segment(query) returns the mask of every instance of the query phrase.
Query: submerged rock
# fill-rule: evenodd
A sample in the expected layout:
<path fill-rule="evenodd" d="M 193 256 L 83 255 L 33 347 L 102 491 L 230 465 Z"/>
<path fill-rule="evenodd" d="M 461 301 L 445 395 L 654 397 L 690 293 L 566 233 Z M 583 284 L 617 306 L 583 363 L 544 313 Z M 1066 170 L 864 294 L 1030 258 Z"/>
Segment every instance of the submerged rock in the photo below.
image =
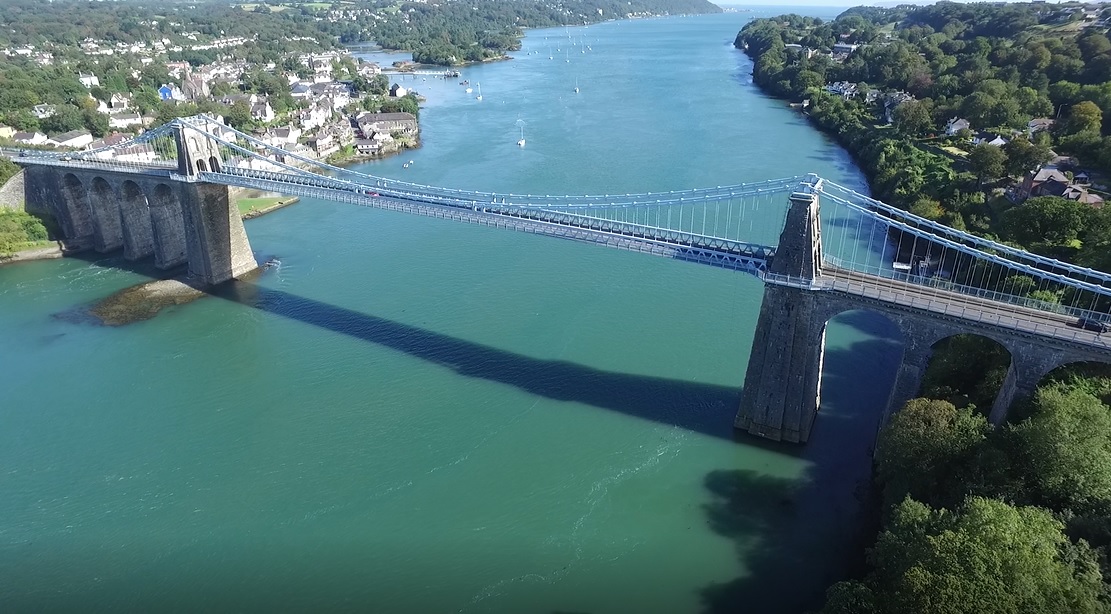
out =
<path fill-rule="evenodd" d="M 168 306 L 185 304 L 208 295 L 201 286 L 193 284 L 187 278 L 173 278 L 147 282 L 121 290 L 104 299 L 92 307 L 90 313 L 106 326 L 119 326 L 152 318 Z"/>

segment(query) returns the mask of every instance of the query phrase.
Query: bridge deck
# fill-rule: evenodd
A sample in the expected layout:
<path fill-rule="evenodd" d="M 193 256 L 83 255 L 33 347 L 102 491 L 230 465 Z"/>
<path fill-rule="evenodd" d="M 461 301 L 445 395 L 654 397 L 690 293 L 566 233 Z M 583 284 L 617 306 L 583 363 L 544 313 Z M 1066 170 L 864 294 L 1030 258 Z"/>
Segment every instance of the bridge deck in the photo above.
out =
<path fill-rule="evenodd" d="M 840 292 L 914 309 L 923 310 L 946 317 L 972 321 L 1037 336 L 1049 337 L 1105 350 L 1111 345 L 1108 340 L 1095 332 L 1075 327 L 1076 317 L 997 301 L 925 285 L 832 267 L 826 265 L 815 289 Z"/>

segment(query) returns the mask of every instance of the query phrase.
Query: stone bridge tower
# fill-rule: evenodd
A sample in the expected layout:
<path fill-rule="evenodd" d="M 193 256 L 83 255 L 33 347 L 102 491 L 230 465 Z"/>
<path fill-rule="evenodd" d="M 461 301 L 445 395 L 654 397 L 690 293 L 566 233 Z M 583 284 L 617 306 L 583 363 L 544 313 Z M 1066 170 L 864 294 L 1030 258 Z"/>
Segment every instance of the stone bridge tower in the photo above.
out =
<path fill-rule="evenodd" d="M 826 327 L 830 320 L 846 311 L 865 310 L 884 316 L 898 327 L 903 337 L 903 353 L 885 415 L 898 410 L 919 392 L 934 346 L 943 339 L 960 334 L 974 334 L 996 342 L 1008 350 L 1011 360 L 1007 375 L 988 415 L 993 425 L 1003 423 L 1013 402 L 1030 396 L 1042 378 L 1057 366 L 1084 361 L 1111 363 L 1111 353 L 1104 347 L 1024 332 L 990 322 L 941 316 L 921 308 L 905 306 L 874 296 L 864 296 L 831 289 L 815 289 L 811 284 L 823 274 L 818 189 L 820 180 L 813 176 L 809 186 L 792 193 L 785 225 L 765 283 L 763 299 L 750 355 L 741 402 L 735 421 L 736 428 L 777 441 L 807 442 L 819 407 Z"/>
<path fill-rule="evenodd" d="M 765 284 L 763 299 L 749 360 L 740 408 L 735 421 L 735 427 L 770 439 L 797 442 L 806 442 L 818 408 L 826 322 L 814 319 L 817 295 L 808 287 L 821 273 L 821 253 L 818 184 L 813 185 L 790 194 L 790 206 L 777 250 L 769 269 L 771 282 Z"/>
<path fill-rule="evenodd" d="M 189 276 L 205 285 L 215 285 L 243 275 L 257 267 L 240 215 L 227 186 L 199 181 L 199 173 L 221 170 L 223 163 L 217 143 L 197 130 L 178 123 L 172 127 L 178 162 L 175 172 L 154 166 L 113 165 L 111 159 L 82 161 L 78 160 L 62 165 L 37 164 L 31 159 L 15 158 L 26 167 L 22 175 L 24 198 L 27 209 L 54 216 L 64 234 L 67 251 L 91 249 L 107 253 L 123 248 L 125 259 L 136 260 L 154 255 L 156 267 L 168 270 L 187 263 Z"/>

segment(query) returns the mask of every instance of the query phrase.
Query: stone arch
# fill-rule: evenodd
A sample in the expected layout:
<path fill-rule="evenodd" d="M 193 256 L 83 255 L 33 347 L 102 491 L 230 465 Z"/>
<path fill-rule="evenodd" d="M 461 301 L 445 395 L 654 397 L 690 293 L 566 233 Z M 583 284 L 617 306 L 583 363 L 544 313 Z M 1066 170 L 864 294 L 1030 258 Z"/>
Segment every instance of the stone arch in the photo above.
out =
<path fill-rule="evenodd" d="M 220 172 L 220 162 L 217 156 L 214 155 L 209 158 L 209 167 L 212 172 Z"/>
<path fill-rule="evenodd" d="M 163 269 L 171 268 L 185 262 L 187 258 L 185 227 L 181 203 L 174 190 L 160 182 L 154 189 L 149 199 L 155 261 L 157 267 Z"/>
<path fill-rule="evenodd" d="M 151 255 L 154 251 L 154 243 L 150 209 L 147 198 L 140 187 L 134 181 L 126 180 L 121 185 L 119 191 L 123 241 L 125 258 L 129 260 L 137 260 Z"/>
<path fill-rule="evenodd" d="M 197 160 L 196 163 L 197 172 L 207 172 L 207 168 L 205 160 Z"/>
<path fill-rule="evenodd" d="M 858 436 L 871 441 L 886 418 L 906 344 L 905 334 L 898 320 L 883 312 L 863 307 L 849 308 L 838 306 L 827 313 L 821 337 L 822 355 L 820 366 L 819 399 L 820 409 L 818 415 L 823 433 L 819 440 L 829 439 L 841 442 Z M 829 430 L 839 431 L 831 436 Z"/>
<path fill-rule="evenodd" d="M 1068 360 L 1056 366 L 1041 376 L 1031 387 L 1031 395 L 1038 387 L 1055 382 L 1068 381 L 1072 375 L 1078 375 L 1082 377 L 1098 377 L 1111 379 L 1111 356 L 1104 360 L 1094 359 L 1086 359 Z M 1009 413 L 1008 418 L 1012 421 L 1019 421 L 1029 415 L 1029 404 L 1023 403 L 1018 407 L 1019 411 Z M 1097 395 L 1106 404 L 1111 404 L 1111 390 Z"/>
<path fill-rule="evenodd" d="M 123 244 L 122 225 L 119 200 L 114 189 L 104 178 L 98 176 L 93 178 L 88 190 L 89 197 L 94 223 L 94 248 L 101 253 L 119 249 Z"/>
<path fill-rule="evenodd" d="M 90 239 L 94 234 L 93 216 L 86 189 L 79 178 L 74 173 L 68 173 L 63 176 L 62 184 L 64 199 L 64 209 L 61 219 L 65 235 L 70 239 L 80 243 L 82 239 Z"/>
<path fill-rule="evenodd" d="M 917 396 L 921 396 L 950 401 L 959 408 L 973 403 L 981 413 L 989 416 L 1004 387 L 1007 376 L 1014 362 L 1012 348 L 1003 341 L 981 333 L 963 332 L 941 336 L 930 345 L 930 355 Z"/>

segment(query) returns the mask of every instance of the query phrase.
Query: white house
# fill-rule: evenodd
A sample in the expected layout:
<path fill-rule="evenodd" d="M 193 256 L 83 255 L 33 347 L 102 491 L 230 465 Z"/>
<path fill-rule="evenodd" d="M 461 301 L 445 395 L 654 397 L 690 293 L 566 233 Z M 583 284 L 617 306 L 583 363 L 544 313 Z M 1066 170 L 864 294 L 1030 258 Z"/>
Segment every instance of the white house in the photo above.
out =
<path fill-rule="evenodd" d="M 38 132 L 16 132 L 11 138 L 13 141 L 24 144 L 31 145 L 37 145 L 46 144 L 49 139 L 45 134 Z"/>
<path fill-rule="evenodd" d="M 83 148 L 92 143 L 94 139 L 90 132 L 86 130 L 74 130 L 56 136 L 48 140 L 48 144 L 53 144 L 60 147 Z"/>
<path fill-rule="evenodd" d="M 89 89 L 93 87 L 99 87 L 100 84 L 97 76 L 90 74 L 79 74 L 78 79 L 82 85 Z"/>
<path fill-rule="evenodd" d="M 272 108 L 267 101 L 261 101 L 251 105 L 251 115 L 254 119 L 265 122 L 269 122 L 274 120 L 276 116 Z"/>
<path fill-rule="evenodd" d="M 290 126 L 285 127 L 281 127 L 268 130 L 262 140 L 274 146 L 283 148 L 287 145 L 295 144 L 302 133 L 300 129 Z"/>
<path fill-rule="evenodd" d="M 114 129 L 126 129 L 133 126 L 141 126 L 143 123 L 143 119 L 139 113 L 130 112 L 132 113 L 122 113 L 109 116 L 109 126 Z"/>
<path fill-rule="evenodd" d="M 128 109 L 131 103 L 131 99 L 128 95 L 120 93 L 113 93 L 109 101 L 109 105 L 113 111 L 120 111 Z"/>
<path fill-rule="evenodd" d="M 971 126 L 969 121 L 961 118 L 953 117 L 948 122 L 945 129 L 945 134 L 949 136 L 955 136 L 962 130 L 971 130 Z"/>
<path fill-rule="evenodd" d="M 1009 142 L 1009 140 L 1000 135 L 992 133 L 979 133 L 973 137 L 973 144 L 976 145 L 985 144 L 997 147 L 1001 147 Z"/>
<path fill-rule="evenodd" d="M 324 126 L 328 122 L 331 117 L 331 111 L 320 106 L 315 105 L 308 109 L 301 110 L 298 114 L 298 118 L 303 129 L 307 131 Z"/>

